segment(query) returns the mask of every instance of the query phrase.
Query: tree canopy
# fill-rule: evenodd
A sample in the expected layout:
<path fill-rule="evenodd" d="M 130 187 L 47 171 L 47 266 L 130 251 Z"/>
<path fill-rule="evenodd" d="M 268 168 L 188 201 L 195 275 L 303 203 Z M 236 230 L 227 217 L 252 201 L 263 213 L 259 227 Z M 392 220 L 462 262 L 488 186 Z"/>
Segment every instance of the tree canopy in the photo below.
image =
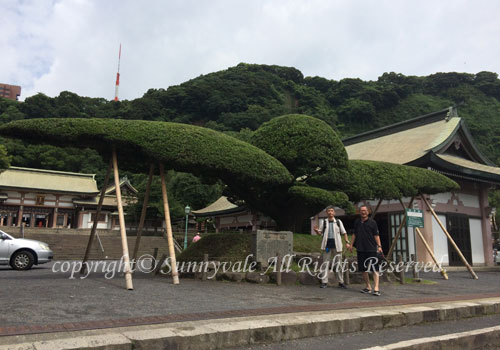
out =
<path fill-rule="evenodd" d="M 253 134 L 252 142 L 261 148 L 209 129 L 177 123 L 95 119 L 45 119 L 13 121 L 0 127 L 0 134 L 12 137 L 18 137 L 34 142 L 44 142 L 94 148 L 105 155 L 109 155 L 111 147 L 116 147 L 127 161 L 123 164 L 135 170 L 147 168 L 151 162 L 163 162 L 172 169 L 220 179 L 229 186 L 229 190 L 252 207 L 274 218 L 280 227 L 298 231 L 306 218 L 328 205 L 336 205 L 352 211 L 352 205 L 349 200 L 365 198 L 399 198 L 403 196 L 415 195 L 420 192 L 435 193 L 457 188 L 457 184 L 441 175 L 427 170 L 388 163 L 353 161 L 348 162 L 346 152 L 336 132 L 323 121 L 305 115 L 285 115 L 264 124 Z M 193 178 L 179 177 L 175 183 L 179 189 L 200 185 Z M 312 185 L 317 177 L 319 186 Z"/>
<path fill-rule="evenodd" d="M 124 160 L 121 164 L 136 170 L 139 163 L 148 167 L 150 162 L 163 162 L 168 168 L 200 175 L 217 177 L 229 184 L 235 183 L 277 185 L 291 182 L 291 175 L 281 163 L 263 151 L 249 144 L 218 132 L 205 128 L 175 123 L 97 119 L 56 119 L 25 120 L 15 121 L 0 127 L 0 135 L 17 137 L 34 142 L 52 143 L 58 145 L 72 145 L 78 147 L 92 147 L 108 157 L 111 150 L 111 145 L 115 145 Z"/>
<path fill-rule="evenodd" d="M 434 194 L 446 192 L 459 189 L 458 184 L 449 178 L 440 174 L 426 169 L 409 166 L 390 163 L 362 160 L 349 160 L 350 175 L 342 185 L 351 200 L 355 201 L 359 201 L 363 199 L 395 199 L 415 196 L 421 193 L 430 194 Z"/>
<path fill-rule="evenodd" d="M 302 115 L 284 115 L 286 116 L 277 117 L 268 122 L 264 123 L 253 135 L 251 139 L 251 143 L 264 150 L 284 164 L 291 173 L 296 177 L 310 177 L 317 173 L 317 168 L 328 169 L 346 168 L 347 164 L 347 154 L 343 145 L 340 139 L 332 128 L 326 123 L 316 118 Z"/>

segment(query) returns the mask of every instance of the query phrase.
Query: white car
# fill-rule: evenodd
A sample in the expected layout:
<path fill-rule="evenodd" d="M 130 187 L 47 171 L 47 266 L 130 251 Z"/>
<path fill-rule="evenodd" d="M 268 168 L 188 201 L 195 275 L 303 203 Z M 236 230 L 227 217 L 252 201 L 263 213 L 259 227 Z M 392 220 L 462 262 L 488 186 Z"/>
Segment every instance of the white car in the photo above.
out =
<path fill-rule="evenodd" d="M 0 265 L 10 265 L 13 269 L 20 270 L 29 270 L 34 265 L 42 264 L 50 262 L 53 258 L 53 252 L 46 243 L 34 240 L 27 239 L 15 238 L 0 230 Z"/>

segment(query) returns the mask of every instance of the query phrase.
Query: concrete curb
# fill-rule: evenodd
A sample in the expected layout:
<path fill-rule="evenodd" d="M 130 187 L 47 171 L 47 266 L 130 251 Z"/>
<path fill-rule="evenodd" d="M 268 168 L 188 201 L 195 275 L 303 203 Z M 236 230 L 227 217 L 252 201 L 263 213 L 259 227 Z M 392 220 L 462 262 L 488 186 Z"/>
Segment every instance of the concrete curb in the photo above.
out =
<path fill-rule="evenodd" d="M 430 322 L 449 320 L 500 313 L 500 298 L 491 298 L 453 302 L 390 306 L 357 309 L 279 314 L 265 316 L 243 317 L 182 322 L 163 324 L 66 333 L 54 333 L 20 336 L 0 337 L 0 350 L 29 349 L 110 349 L 114 350 L 161 349 L 215 349 L 233 346 L 240 346 L 257 343 L 274 342 L 303 338 L 361 331 L 367 331 Z"/>
<path fill-rule="evenodd" d="M 500 341 L 500 326 L 496 326 L 487 328 L 476 330 L 433 337 L 415 339 L 396 343 L 384 346 L 379 346 L 363 349 L 366 350 L 415 350 L 452 349 L 460 349 L 458 348 L 469 349 L 498 348 Z"/>

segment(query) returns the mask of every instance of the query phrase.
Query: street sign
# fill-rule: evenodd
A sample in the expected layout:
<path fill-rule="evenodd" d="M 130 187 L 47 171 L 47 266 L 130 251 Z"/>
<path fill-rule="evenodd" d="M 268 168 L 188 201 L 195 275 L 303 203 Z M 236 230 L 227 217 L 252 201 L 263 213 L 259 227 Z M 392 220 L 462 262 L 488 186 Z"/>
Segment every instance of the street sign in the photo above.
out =
<path fill-rule="evenodd" d="M 424 227 L 423 211 L 418 209 L 406 209 L 406 213 L 407 217 L 406 224 L 407 227 Z"/>

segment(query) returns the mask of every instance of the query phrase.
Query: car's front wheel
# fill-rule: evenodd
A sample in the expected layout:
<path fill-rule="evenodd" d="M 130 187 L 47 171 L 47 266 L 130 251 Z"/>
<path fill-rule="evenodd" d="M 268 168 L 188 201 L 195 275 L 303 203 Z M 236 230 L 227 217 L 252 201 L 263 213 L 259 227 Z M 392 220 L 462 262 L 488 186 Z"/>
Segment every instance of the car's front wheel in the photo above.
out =
<path fill-rule="evenodd" d="M 35 260 L 33 255 L 30 251 L 22 250 L 24 251 L 19 251 L 14 254 L 11 259 L 11 267 L 16 270 L 29 270 L 33 265 Z"/>

